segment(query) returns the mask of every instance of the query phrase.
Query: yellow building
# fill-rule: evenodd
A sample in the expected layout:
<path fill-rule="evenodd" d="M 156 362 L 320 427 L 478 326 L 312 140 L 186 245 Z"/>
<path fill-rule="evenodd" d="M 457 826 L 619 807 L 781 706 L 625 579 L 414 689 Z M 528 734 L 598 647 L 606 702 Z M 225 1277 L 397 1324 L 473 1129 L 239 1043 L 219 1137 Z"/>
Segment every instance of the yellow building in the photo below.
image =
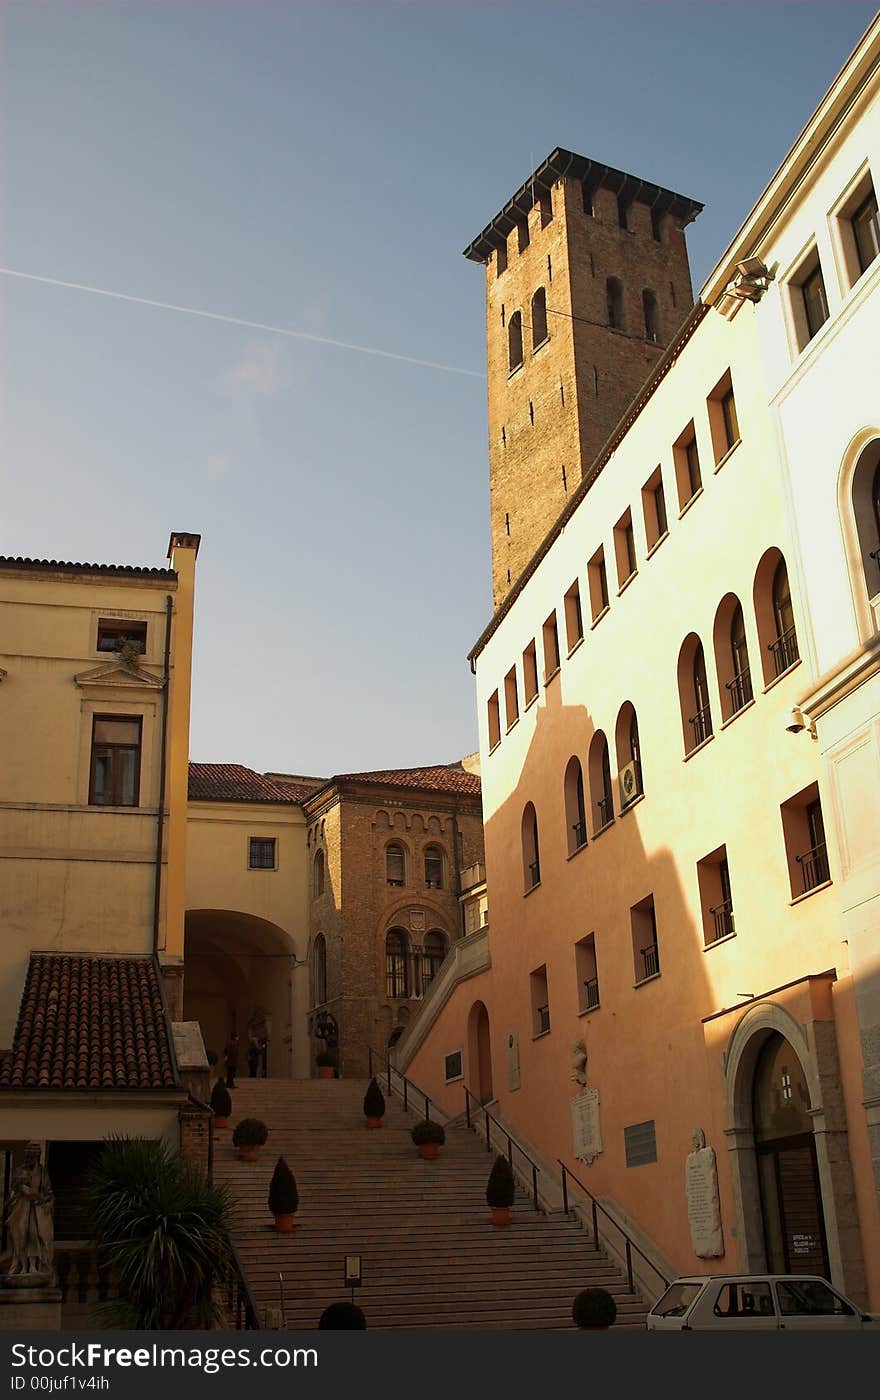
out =
<path fill-rule="evenodd" d="M 452 1113 L 464 1108 L 463 1084 L 498 1113 L 553 1180 L 562 1163 L 604 1207 L 643 1252 L 638 1279 L 650 1296 L 662 1275 L 765 1269 L 825 1274 L 856 1299 L 880 1306 L 880 1178 L 877 1174 L 877 861 L 880 848 L 873 553 L 878 548 L 876 372 L 879 256 L 874 178 L 880 167 L 880 23 L 874 22 L 686 317 L 508 591 L 497 562 L 508 554 L 506 521 L 496 513 L 493 533 L 497 610 L 471 653 L 479 706 L 490 930 L 482 931 L 395 1048 L 399 1067 Z M 506 319 L 527 308 L 533 288 L 510 278 L 517 253 L 538 270 L 554 236 L 553 271 L 579 261 L 579 278 L 622 279 L 614 242 L 673 238 L 638 206 L 660 188 L 625 178 L 632 213 L 571 188 L 593 164 L 581 158 L 562 170 L 547 164 L 522 189 L 544 199 L 518 249 L 500 220 L 481 235 L 490 310 L 503 298 Z M 512 368 L 488 350 L 493 421 L 518 413 L 551 354 L 564 364 L 574 332 L 565 316 L 554 317 L 549 286 L 547 334 Z M 650 320 L 619 309 L 638 306 L 638 284 L 609 299 L 602 374 L 614 374 L 616 337 L 650 339 Z M 685 1188 L 690 1154 L 712 1149 L 715 1201 Z M 623 1236 L 609 1224 L 600 1231 L 613 1254 Z M 567 407 L 587 412 L 588 379 Z M 492 453 L 493 500 L 504 443 Z M 858 221 L 864 265 L 853 254 Z M 569 234 L 558 247 L 558 217 Z"/>

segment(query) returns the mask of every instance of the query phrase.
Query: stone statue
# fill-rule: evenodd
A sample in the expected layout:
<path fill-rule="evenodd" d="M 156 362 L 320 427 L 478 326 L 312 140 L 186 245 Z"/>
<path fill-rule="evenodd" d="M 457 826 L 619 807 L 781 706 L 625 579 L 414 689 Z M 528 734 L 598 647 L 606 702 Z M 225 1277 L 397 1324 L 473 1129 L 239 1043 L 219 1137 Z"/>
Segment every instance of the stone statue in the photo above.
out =
<path fill-rule="evenodd" d="M 12 1264 L 5 1281 L 21 1285 L 41 1286 L 51 1279 L 53 1272 L 53 1216 L 54 1198 L 48 1172 L 40 1160 L 39 1143 L 29 1142 L 25 1149 L 23 1161 L 15 1171 L 7 1209 L 8 1240 L 12 1251 Z"/>
<path fill-rule="evenodd" d="M 583 1040 L 577 1040 L 573 1046 L 571 1072 L 570 1076 L 571 1082 L 576 1083 L 583 1087 L 587 1084 L 586 1066 L 588 1058 L 586 1046 Z"/>
<path fill-rule="evenodd" d="M 686 1158 L 685 1182 L 689 1223 L 693 1251 L 698 1258 L 715 1258 L 723 1256 L 724 1250 L 715 1150 L 706 1145 L 706 1136 L 701 1128 L 694 1128 L 692 1135 L 692 1150 Z"/>

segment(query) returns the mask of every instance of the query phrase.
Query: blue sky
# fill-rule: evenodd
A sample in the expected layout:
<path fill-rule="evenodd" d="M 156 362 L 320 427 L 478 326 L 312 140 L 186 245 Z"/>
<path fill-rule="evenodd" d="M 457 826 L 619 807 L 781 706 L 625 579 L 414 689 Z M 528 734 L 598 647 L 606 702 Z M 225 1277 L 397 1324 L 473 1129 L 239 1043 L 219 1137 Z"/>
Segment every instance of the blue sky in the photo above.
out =
<path fill-rule="evenodd" d="M 482 273 L 460 251 L 555 145 L 569 147 L 706 202 L 688 237 L 697 288 L 875 12 L 856 0 L 773 3 L 433 3 L 338 3 L 334 0 L 0 0 L 0 263 L 4 268 L 305 332 L 467 371 L 437 369 L 0 274 L 0 554 L 161 565 L 171 529 L 200 531 L 192 757 L 314 774 L 452 760 L 477 746 L 473 686 L 465 655 L 491 614 Z"/>

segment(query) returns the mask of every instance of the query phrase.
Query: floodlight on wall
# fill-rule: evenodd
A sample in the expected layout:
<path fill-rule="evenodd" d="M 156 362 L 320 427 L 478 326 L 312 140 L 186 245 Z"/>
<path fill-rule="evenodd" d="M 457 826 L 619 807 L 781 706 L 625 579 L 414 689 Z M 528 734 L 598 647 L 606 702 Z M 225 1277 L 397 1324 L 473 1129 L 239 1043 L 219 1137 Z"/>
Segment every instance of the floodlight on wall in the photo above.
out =
<path fill-rule="evenodd" d="M 732 320 L 745 301 L 759 302 L 773 279 L 773 274 L 759 257 L 751 257 L 742 260 L 735 265 L 735 274 L 724 290 L 716 305 L 719 312 L 726 320 Z"/>
<path fill-rule="evenodd" d="M 794 706 L 791 711 L 791 717 L 789 722 L 786 727 L 787 732 L 796 734 L 806 730 L 814 740 L 817 738 L 817 733 L 815 723 L 805 716 L 802 710 L 799 706 Z"/>

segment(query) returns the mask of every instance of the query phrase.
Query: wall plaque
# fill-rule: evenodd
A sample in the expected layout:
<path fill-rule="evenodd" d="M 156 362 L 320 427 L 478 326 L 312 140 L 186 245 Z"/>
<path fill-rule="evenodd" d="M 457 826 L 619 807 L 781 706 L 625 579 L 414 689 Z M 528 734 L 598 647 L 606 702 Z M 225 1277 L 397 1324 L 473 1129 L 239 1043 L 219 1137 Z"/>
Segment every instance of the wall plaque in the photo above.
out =
<path fill-rule="evenodd" d="M 715 1258 L 724 1255 L 724 1250 L 715 1151 L 706 1145 L 702 1129 L 695 1129 L 693 1136 L 694 1150 L 687 1155 L 685 1179 L 688 1216 L 693 1250 L 697 1258 Z"/>
<path fill-rule="evenodd" d="M 585 1088 L 571 1099 L 572 1122 L 574 1151 L 575 1158 L 590 1165 L 603 1149 L 601 1131 L 599 1093 L 598 1089 Z"/>
<path fill-rule="evenodd" d="M 515 1030 L 508 1033 L 506 1041 L 507 1082 L 509 1091 L 517 1090 L 521 1086 L 518 1034 Z"/>

